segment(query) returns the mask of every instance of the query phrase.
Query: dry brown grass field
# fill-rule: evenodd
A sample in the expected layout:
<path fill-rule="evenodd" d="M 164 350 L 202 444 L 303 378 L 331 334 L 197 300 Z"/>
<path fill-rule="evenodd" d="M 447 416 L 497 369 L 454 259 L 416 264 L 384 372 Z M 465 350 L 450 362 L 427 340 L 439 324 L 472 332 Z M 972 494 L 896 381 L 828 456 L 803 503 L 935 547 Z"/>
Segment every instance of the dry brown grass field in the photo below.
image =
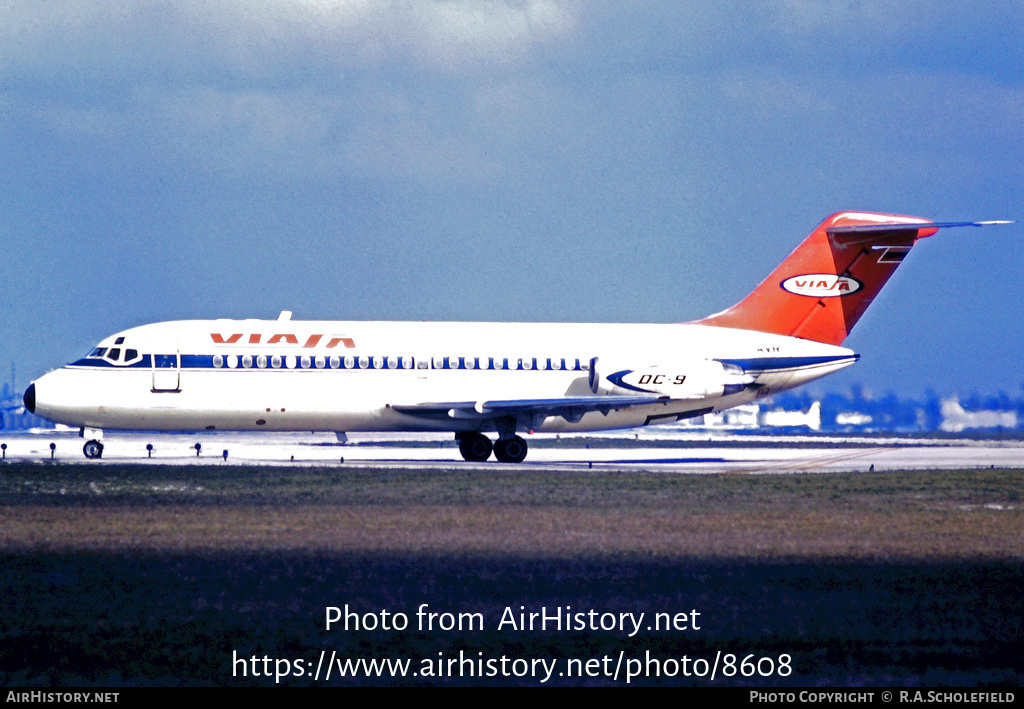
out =
<path fill-rule="evenodd" d="M 637 676 L 630 684 L 763 685 L 1017 685 L 1024 679 L 1024 660 L 1018 650 L 1024 627 L 1020 590 L 1024 576 L 1024 483 L 1018 470 L 791 475 L 676 475 L 663 473 L 409 470 L 381 468 L 235 467 L 10 464 L 0 467 L 0 598 L 0 682 L 10 685 L 275 684 L 275 677 L 241 675 L 235 657 L 302 659 L 308 668 L 325 651 L 346 658 L 431 658 L 442 657 L 586 659 L 609 657 L 714 658 L 716 653 L 791 658 L 792 672 L 785 676 Z M 496 627 L 505 607 L 535 611 L 565 607 L 620 613 L 701 611 L 702 627 L 687 631 L 522 630 Z M 487 621 L 482 631 L 324 629 L 325 606 L 414 615 L 423 602 L 438 611 L 477 613 Z M 537 677 L 468 677 L 463 676 L 334 676 L 327 684 L 539 684 Z M 556 676 L 546 684 L 625 684 L 622 678 Z M 282 678 L 280 684 L 325 684 L 305 673 Z"/>

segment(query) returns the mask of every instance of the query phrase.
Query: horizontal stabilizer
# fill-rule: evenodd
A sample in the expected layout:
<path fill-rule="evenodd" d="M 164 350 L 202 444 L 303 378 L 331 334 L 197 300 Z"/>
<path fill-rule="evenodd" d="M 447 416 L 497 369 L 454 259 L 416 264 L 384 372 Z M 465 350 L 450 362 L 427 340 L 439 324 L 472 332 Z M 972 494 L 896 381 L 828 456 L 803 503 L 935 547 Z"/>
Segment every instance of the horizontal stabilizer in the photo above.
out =
<path fill-rule="evenodd" d="M 990 226 L 994 224 L 1011 224 L 1016 222 L 1001 219 L 993 219 L 989 221 L 924 221 L 916 223 L 900 224 L 896 223 L 878 224 L 859 224 L 855 226 L 830 226 L 824 231 L 830 234 L 867 234 L 873 232 L 911 232 L 925 228 L 945 228 L 951 226 Z"/>
<path fill-rule="evenodd" d="M 934 234 L 939 228 L 970 227 L 976 227 L 1012 224 L 1016 222 L 1003 220 L 984 221 L 938 222 L 895 223 L 864 224 L 848 226 L 835 226 L 826 228 L 826 233 L 838 241 L 843 242 L 848 242 L 855 239 L 858 234 L 875 238 L 885 234 L 909 234 L 913 232 L 923 232 L 915 234 L 917 239 Z"/>

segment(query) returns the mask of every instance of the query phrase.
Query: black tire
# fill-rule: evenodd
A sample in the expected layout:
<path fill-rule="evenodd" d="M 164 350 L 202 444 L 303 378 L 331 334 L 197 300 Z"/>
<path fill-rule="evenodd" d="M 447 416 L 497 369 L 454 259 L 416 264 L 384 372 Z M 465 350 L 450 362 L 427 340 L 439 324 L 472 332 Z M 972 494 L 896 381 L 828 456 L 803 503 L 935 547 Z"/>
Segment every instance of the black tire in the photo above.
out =
<path fill-rule="evenodd" d="M 103 444 L 96 440 L 90 440 L 83 445 L 83 453 L 87 459 L 98 459 L 102 457 L 103 449 Z"/>
<path fill-rule="evenodd" d="M 528 447 L 526 441 L 517 435 L 511 438 L 497 441 L 494 445 L 494 452 L 496 459 L 502 462 L 518 463 L 523 461 L 527 455 Z"/>
<path fill-rule="evenodd" d="M 459 447 L 461 455 L 466 461 L 475 462 L 480 462 L 485 461 L 490 457 L 493 447 L 490 440 L 482 434 L 473 432 L 474 433 L 463 433 L 459 438 Z"/>

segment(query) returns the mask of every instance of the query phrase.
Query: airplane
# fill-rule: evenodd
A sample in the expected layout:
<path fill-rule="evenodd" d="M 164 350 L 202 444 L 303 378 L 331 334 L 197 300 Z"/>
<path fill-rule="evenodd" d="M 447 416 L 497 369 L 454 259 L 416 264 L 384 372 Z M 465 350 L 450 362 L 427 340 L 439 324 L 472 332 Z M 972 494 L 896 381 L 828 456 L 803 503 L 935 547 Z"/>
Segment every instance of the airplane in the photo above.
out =
<path fill-rule="evenodd" d="M 801 385 L 852 365 L 860 355 L 840 345 L 916 242 L 942 229 L 1012 222 L 934 222 L 920 217 L 849 211 L 828 216 L 752 293 L 731 308 L 693 322 L 670 324 L 604 324 L 315 321 L 292 320 L 287 310 L 276 320 L 193 320 L 143 325 L 109 336 L 83 357 L 32 382 L 23 396 L 25 409 L 51 421 L 80 428 L 86 458 L 102 457 L 104 430 L 192 431 L 334 431 L 342 442 L 353 431 L 452 431 L 465 461 L 522 462 L 529 448 L 521 433 L 598 431 L 676 422 L 746 404 Z"/>

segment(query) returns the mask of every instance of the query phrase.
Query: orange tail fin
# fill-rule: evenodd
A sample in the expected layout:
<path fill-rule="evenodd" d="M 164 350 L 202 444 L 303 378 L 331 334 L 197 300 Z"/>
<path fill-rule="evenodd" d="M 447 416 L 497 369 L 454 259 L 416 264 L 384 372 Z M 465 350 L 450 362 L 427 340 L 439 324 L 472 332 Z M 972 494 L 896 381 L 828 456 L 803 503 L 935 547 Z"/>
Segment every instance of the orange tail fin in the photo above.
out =
<path fill-rule="evenodd" d="M 695 322 L 700 324 L 765 332 L 797 337 L 839 346 L 918 239 L 934 234 L 939 227 L 981 225 L 977 222 L 935 223 L 921 218 L 875 213 L 843 212 L 828 217 L 775 271 L 741 302 L 729 309 Z"/>

